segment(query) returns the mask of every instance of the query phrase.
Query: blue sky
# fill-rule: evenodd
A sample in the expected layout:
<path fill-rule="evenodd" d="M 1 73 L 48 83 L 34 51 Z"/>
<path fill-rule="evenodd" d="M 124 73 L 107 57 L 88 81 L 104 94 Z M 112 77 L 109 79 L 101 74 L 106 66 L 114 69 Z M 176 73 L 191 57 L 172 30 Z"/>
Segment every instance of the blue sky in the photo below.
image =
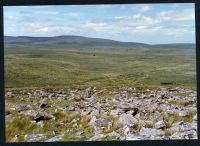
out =
<path fill-rule="evenodd" d="M 8 36 L 49 36 L 70 35 L 74 35 L 92 37 L 112 39 L 114 40 L 130 42 L 138 42 L 154 44 L 169 43 L 195 43 L 195 21 L 194 4 L 141 4 L 139 5 L 133 4 L 131 5 L 93 5 L 77 6 L 73 5 L 63 6 L 31 6 L 9 7 L 4 7 L 4 34 Z"/>

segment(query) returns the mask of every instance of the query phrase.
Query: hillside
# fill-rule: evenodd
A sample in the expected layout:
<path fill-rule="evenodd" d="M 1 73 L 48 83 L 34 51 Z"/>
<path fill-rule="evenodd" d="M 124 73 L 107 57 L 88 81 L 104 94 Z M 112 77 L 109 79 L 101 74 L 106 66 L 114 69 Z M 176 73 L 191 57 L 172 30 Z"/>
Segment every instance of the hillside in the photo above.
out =
<path fill-rule="evenodd" d="M 64 141 L 125 140 L 148 140 L 185 139 L 186 135 L 190 139 L 197 139 L 196 80 L 196 69 L 195 44 L 164 44 L 152 45 L 139 43 L 123 42 L 119 42 L 111 40 L 73 36 L 62 36 L 58 37 L 5 37 L 5 86 L 6 142 L 43 142 Z"/>
<path fill-rule="evenodd" d="M 76 47 L 81 48 L 92 47 L 96 48 L 104 46 L 105 47 L 111 48 L 112 47 L 119 47 L 117 48 L 124 47 L 135 47 L 148 46 L 148 44 L 127 42 L 121 42 L 107 39 L 97 38 L 91 38 L 79 36 L 65 36 L 47 37 L 37 37 L 19 36 L 17 37 L 5 36 L 5 44 L 18 44 L 22 45 L 29 44 L 34 45 L 41 44 L 50 45 L 54 44 L 59 45 L 65 45 L 66 49 L 68 47 Z"/>
<path fill-rule="evenodd" d="M 5 46 L 8 47 L 16 46 L 25 47 L 28 49 L 37 47 L 38 48 L 42 48 L 53 49 L 58 48 L 63 49 L 74 50 L 90 52 L 104 52 L 119 53 L 143 53 L 147 51 L 150 51 L 156 54 L 157 50 L 166 52 L 167 50 L 172 51 L 177 50 L 177 49 L 181 51 L 181 53 L 195 53 L 195 44 L 191 44 L 187 43 L 183 44 L 165 44 L 153 45 L 141 43 L 133 42 L 121 42 L 107 39 L 97 38 L 91 38 L 79 36 L 68 36 L 46 37 L 37 37 L 19 36 L 17 37 L 5 36 Z"/>
<path fill-rule="evenodd" d="M 33 87 L 47 85 L 70 85 L 74 84 L 75 86 L 80 85 L 93 84 L 95 85 L 99 84 L 105 86 L 120 86 L 123 84 L 136 84 L 159 85 L 165 83 L 187 86 L 194 86 L 195 76 L 195 44 L 165 44 L 153 45 L 130 42 L 120 42 L 112 40 L 74 36 L 42 37 L 31 37 L 21 36 L 19 37 L 5 37 L 5 45 L 6 87 Z"/>

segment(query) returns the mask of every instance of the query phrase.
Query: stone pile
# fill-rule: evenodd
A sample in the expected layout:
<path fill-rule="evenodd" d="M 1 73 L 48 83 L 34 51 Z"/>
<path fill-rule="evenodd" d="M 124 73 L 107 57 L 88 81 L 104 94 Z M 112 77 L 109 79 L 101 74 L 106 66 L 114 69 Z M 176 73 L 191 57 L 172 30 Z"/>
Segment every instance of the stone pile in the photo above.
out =
<path fill-rule="evenodd" d="M 167 88 L 139 90 L 140 89 L 134 88 L 120 89 L 116 91 L 109 91 L 106 89 L 99 90 L 101 89 L 92 88 L 72 90 L 56 89 L 50 91 L 45 89 L 36 90 L 32 89 L 28 90 L 23 90 L 7 91 L 6 95 L 6 109 L 10 109 L 6 113 L 6 117 L 7 125 L 15 116 L 28 117 L 32 118 L 32 124 L 35 124 L 39 131 L 44 128 L 46 124 L 52 123 L 56 125 L 64 125 L 60 132 L 58 127 L 54 127 L 56 132 L 50 131 L 51 134 L 45 132 L 41 133 L 34 130 L 30 133 L 25 133 L 23 136 L 24 131 L 20 131 L 15 135 L 21 136 L 23 140 L 28 142 L 39 141 L 44 141 L 48 142 L 57 141 L 63 141 L 70 133 L 75 139 L 92 141 L 95 140 L 159 140 L 182 139 L 197 139 L 197 102 L 196 91 L 191 89 L 178 88 Z M 13 137 L 13 141 L 17 141 L 17 137 Z M 88 134 L 89 128 L 92 132 Z M 82 121 L 85 121 L 84 125 Z"/>

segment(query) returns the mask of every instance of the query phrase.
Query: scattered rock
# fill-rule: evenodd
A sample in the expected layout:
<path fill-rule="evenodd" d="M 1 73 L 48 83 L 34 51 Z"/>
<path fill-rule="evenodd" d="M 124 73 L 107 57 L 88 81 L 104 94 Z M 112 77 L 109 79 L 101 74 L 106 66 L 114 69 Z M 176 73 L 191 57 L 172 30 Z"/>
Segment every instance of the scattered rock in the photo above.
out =
<path fill-rule="evenodd" d="M 130 141 L 137 140 L 150 140 L 150 138 L 147 138 L 147 137 L 134 134 L 130 134 L 126 136 L 125 139 L 126 140 L 132 140 Z"/>
<path fill-rule="evenodd" d="M 110 119 L 106 118 L 100 118 L 98 119 L 94 122 L 97 122 L 95 123 L 101 126 L 109 125 L 108 124 L 112 121 Z"/>
<path fill-rule="evenodd" d="M 11 105 L 10 109 L 12 110 L 16 110 L 20 111 L 20 112 L 24 110 L 30 109 L 33 107 L 29 104 L 14 104 L 12 105 Z"/>
<path fill-rule="evenodd" d="M 120 136 L 120 134 L 114 131 L 112 132 L 107 134 L 107 136 L 112 137 L 114 137 L 119 138 Z"/>
<path fill-rule="evenodd" d="M 163 120 L 156 123 L 155 124 L 155 128 L 157 129 L 161 129 L 165 127 L 166 125 L 164 121 Z"/>
<path fill-rule="evenodd" d="M 40 108 L 47 108 L 51 106 L 48 105 L 48 101 L 45 99 L 41 101 L 40 102 Z"/>
<path fill-rule="evenodd" d="M 195 127 L 198 125 L 194 125 L 194 127 L 192 123 L 185 122 L 181 121 L 183 122 L 178 122 L 173 124 L 171 128 L 176 127 L 177 128 L 176 132 L 179 131 L 181 132 L 190 130 L 195 129 Z"/>
<path fill-rule="evenodd" d="M 91 116 L 98 116 L 100 112 L 99 110 L 95 109 L 93 109 L 91 113 Z"/>
<path fill-rule="evenodd" d="M 81 112 L 81 116 L 84 117 L 90 114 L 91 111 L 89 110 L 82 110 Z"/>
<path fill-rule="evenodd" d="M 150 114 L 150 120 L 151 120 L 155 123 L 161 121 L 163 121 L 163 117 L 160 113 L 159 111 L 154 111 L 154 112 Z"/>
<path fill-rule="evenodd" d="M 43 141 L 50 142 L 57 141 L 61 141 L 64 134 L 70 132 L 74 134 L 74 137 L 86 140 L 102 140 L 107 137 L 111 137 L 117 140 L 158 140 L 181 139 L 197 139 L 197 109 L 196 105 L 197 99 L 196 91 L 191 89 L 177 88 L 161 88 L 153 90 L 149 89 L 142 89 L 131 87 L 127 88 L 123 87 L 115 91 L 110 91 L 107 89 L 94 89 L 96 88 L 78 89 L 65 91 L 64 89 L 38 89 L 11 90 L 5 93 L 10 100 L 6 101 L 6 121 L 12 121 L 13 117 L 19 116 L 22 118 L 29 115 L 30 119 L 34 118 L 33 125 L 37 127 L 34 131 L 35 134 L 29 134 L 25 133 L 24 140 L 28 142 Z M 49 124 L 51 121 L 51 129 L 55 127 L 54 134 L 50 133 L 40 134 L 45 124 Z M 97 95 L 104 92 L 108 92 L 113 97 L 105 97 L 101 98 Z M 59 126 L 68 128 L 63 135 L 58 129 Z M 21 137 L 17 136 L 12 139 L 13 143 L 19 141 Z M 22 135 L 21 131 L 15 135 Z M 83 131 L 78 130 L 84 128 L 86 129 Z M 16 100 L 20 102 L 12 102 Z M 91 136 L 93 132 L 95 135 Z M 169 125 L 165 123 L 171 123 Z"/>
<path fill-rule="evenodd" d="M 49 94 L 48 97 L 49 99 L 54 98 L 57 96 L 53 93 L 54 94 Z"/>
<path fill-rule="evenodd" d="M 126 126 L 127 125 L 128 126 L 132 126 L 138 122 L 139 121 L 130 114 L 124 114 L 126 113 L 123 114 L 119 116 L 119 121 L 118 119 L 119 124 L 123 124 L 121 125 Z"/>
<path fill-rule="evenodd" d="M 24 110 L 26 111 L 21 111 L 20 114 L 22 114 L 26 116 L 30 116 L 35 117 L 38 115 L 38 112 L 34 110 Z"/>
<path fill-rule="evenodd" d="M 48 137 L 44 134 L 27 134 L 24 136 L 24 140 L 28 142 L 34 142 L 41 141 L 45 141 Z"/>
<path fill-rule="evenodd" d="M 195 114 L 193 118 L 194 121 L 197 121 L 197 114 Z"/>
<path fill-rule="evenodd" d="M 180 132 L 176 132 L 169 138 L 172 139 L 197 139 L 197 131 L 195 130 L 187 130 L 189 131 Z"/>
<path fill-rule="evenodd" d="M 110 116 L 111 115 L 115 117 L 118 117 L 120 113 L 121 115 L 122 111 L 123 110 L 117 109 L 113 110 L 111 110 L 110 112 Z"/>
<path fill-rule="evenodd" d="M 58 135 L 51 138 L 45 141 L 46 142 L 54 142 L 59 141 L 63 138 L 64 134 L 60 134 L 62 135 Z"/>
<path fill-rule="evenodd" d="M 149 137 L 160 136 L 165 136 L 165 132 L 160 129 L 158 130 L 159 129 L 147 128 L 142 127 L 139 133 L 141 136 Z"/>
<path fill-rule="evenodd" d="M 13 95 L 13 93 L 12 92 L 8 92 L 4 95 L 8 97 L 14 96 Z"/>
<path fill-rule="evenodd" d="M 187 110 L 183 111 L 179 111 L 178 115 L 181 117 L 188 117 L 192 116 L 193 113 L 191 111 Z"/>
<path fill-rule="evenodd" d="M 96 120 L 97 120 L 96 116 L 93 116 L 90 121 L 88 125 L 93 126 L 97 125 L 96 124 Z"/>
<path fill-rule="evenodd" d="M 44 116 L 45 120 L 51 120 L 51 119 L 55 120 L 56 118 L 56 117 L 48 113 L 44 113 Z"/>
<path fill-rule="evenodd" d="M 106 137 L 106 135 L 102 134 L 98 134 L 96 135 L 95 135 L 89 139 L 89 141 L 93 141 L 100 140 Z"/>
<path fill-rule="evenodd" d="M 131 135 L 136 133 L 134 129 L 129 126 L 127 126 L 127 125 L 123 127 L 124 133 L 125 136 L 130 135 L 131 133 Z"/>

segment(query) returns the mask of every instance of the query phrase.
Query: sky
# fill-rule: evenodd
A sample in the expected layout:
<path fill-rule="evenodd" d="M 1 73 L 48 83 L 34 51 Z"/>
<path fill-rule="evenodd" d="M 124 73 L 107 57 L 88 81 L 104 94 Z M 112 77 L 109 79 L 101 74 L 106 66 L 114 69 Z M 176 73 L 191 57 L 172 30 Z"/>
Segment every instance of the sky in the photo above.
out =
<path fill-rule="evenodd" d="M 22 6 L 18 7 L 10 6 L 4 7 L 4 36 L 34 36 L 47 37 L 65 35 L 71 35 L 101 38 L 109 39 L 126 42 L 136 42 L 152 44 L 177 43 L 195 43 L 195 15 L 194 4 L 125 4 L 121 5 L 84 5 L 42 6 Z"/>

